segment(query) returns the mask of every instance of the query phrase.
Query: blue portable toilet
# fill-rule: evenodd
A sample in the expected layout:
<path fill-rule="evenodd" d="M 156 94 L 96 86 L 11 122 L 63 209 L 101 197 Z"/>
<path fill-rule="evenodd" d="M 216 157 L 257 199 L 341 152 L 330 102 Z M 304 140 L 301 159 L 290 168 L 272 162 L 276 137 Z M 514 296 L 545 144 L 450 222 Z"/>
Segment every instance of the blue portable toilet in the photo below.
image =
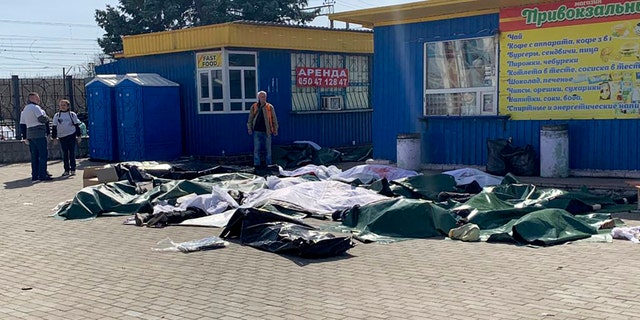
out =
<path fill-rule="evenodd" d="M 98 75 L 86 84 L 86 97 L 88 116 L 88 121 L 87 125 L 89 133 L 89 158 L 96 160 L 114 161 L 118 160 L 118 152 L 117 125 L 115 99 L 115 86 L 125 75 Z"/>
<path fill-rule="evenodd" d="M 179 85 L 156 74 L 150 73 L 132 73 L 126 75 L 117 82 L 115 91 L 116 97 L 116 111 L 118 127 L 118 157 L 120 161 L 166 161 L 173 160 L 181 156 L 182 150 L 182 136 Z"/>

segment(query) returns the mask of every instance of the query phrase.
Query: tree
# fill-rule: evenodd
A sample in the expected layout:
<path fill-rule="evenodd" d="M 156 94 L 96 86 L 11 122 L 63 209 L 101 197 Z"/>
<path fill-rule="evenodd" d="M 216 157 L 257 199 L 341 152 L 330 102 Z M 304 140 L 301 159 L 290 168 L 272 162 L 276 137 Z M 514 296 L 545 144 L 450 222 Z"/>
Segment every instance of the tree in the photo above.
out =
<path fill-rule="evenodd" d="M 106 31 L 102 38 L 98 39 L 98 43 L 106 55 L 122 50 L 122 36 L 180 29 L 197 26 L 222 23 L 240 20 L 246 20 L 303 24 L 313 20 L 319 12 L 315 10 L 311 11 L 304 8 L 308 5 L 308 0 L 119 0 L 119 5 L 115 6 L 106 5 L 105 10 L 96 10 L 95 17 L 96 23 Z"/>

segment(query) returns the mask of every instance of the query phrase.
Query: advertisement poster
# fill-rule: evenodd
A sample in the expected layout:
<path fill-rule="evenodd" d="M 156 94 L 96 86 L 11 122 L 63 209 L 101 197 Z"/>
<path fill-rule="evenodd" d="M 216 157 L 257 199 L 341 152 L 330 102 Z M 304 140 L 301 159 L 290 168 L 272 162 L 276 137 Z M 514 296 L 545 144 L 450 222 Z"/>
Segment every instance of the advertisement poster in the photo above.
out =
<path fill-rule="evenodd" d="M 347 68 L 326 68 L 304 67 L 296 67 L 296 85 L 299 87 L 310 87 L 333 88 L 344 88 L 349 86 L 349 73 Z"/>
<path fill-rule="evenodd" d="M 610 119 L 639 118 L 640 98 L 640 1 L 591 0 L 583 1 L 560 2 L 515 8 L 503 9 L 500 13 L 501 46 L 500 57 L 500 114 L 509 114 L 513 120 L 546 119 Z"/>
<path fill-rule="evenodd" d="M 215 68 L 222 67 L 222 53 L 218 51 L 219 52 L 211 52 L 199 53 L 196 55 L 197 59 L 197 68 L 200 69 L 211 68 Z"/>

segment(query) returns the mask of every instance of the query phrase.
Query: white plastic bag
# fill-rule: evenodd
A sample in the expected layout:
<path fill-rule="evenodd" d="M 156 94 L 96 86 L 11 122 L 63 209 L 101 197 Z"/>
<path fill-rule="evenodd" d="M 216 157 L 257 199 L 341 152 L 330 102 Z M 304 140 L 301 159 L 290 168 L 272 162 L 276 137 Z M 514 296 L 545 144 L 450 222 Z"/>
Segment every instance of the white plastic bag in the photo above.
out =
<path fill-rule="evenodd" d="M 166 252 L 181 252 L 185 253 L 197 251 L 209 250 L 226 247 L 229 243 L 216 236 L 212 236 L 206 238 L 184 242 L 179 243 L 173 242 L 170 238 L 166 238 L 158 242 L 154 248 L 152 248 L 153 251 Z"/>
<path fill-rule="evenodd" d="M 640 243 L 640 226 L 636 227 L 616 227 L 611 230 L 611 235 L 616 239 L 626 239 L 631 241 L 636 244 Z"/>

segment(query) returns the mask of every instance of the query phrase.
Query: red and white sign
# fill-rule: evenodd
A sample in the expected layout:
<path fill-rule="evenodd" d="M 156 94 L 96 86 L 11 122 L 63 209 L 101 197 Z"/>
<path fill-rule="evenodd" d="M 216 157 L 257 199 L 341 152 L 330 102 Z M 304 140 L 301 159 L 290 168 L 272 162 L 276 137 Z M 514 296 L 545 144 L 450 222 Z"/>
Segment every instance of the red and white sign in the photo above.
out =
<path fill-rule="evenodd" d="M 347 68 L 325 68 L 303 67 L 296 67 L 296 85 L 300 87 L 348 87 L 349 83 L 349 73 Z"/>

